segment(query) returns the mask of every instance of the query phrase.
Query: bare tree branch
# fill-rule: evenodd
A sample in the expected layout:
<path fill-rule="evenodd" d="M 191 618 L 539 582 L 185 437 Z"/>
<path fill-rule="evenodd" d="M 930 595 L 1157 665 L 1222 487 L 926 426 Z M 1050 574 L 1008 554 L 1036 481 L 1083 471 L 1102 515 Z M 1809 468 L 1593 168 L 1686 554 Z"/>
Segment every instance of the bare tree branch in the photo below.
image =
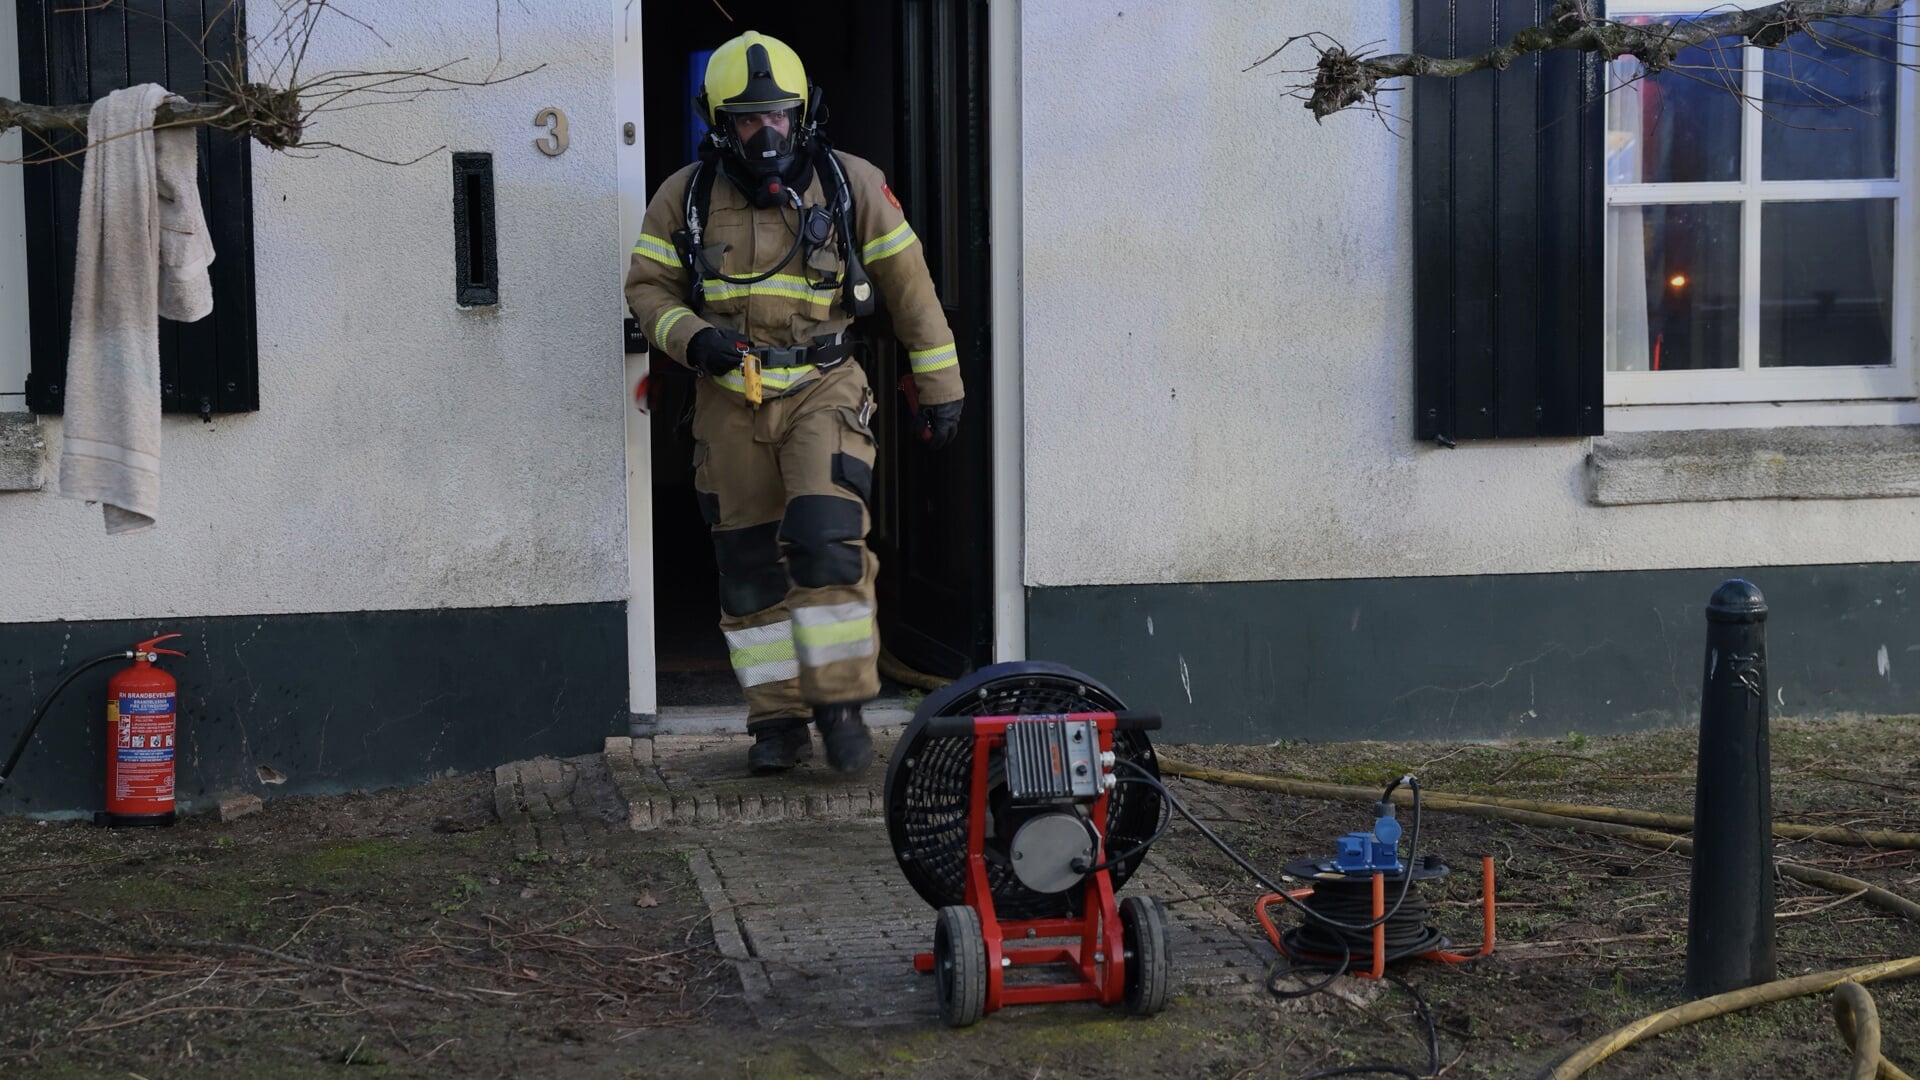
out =
<path fill-rule="evenodd" d="M 85 134 L 91 104 L 55 106 L 34 105 L 0 97 L 0 132 L 17 126 L 44 134 L 57 134 L 65 132 Z M 211 123 L 228 112 L 228 106 L 210 103 L 198 105 L 162 105 L 155 113 L 155 127 L 178 124 L 203 125 Z"/>
<path fill-rule="evenodd" d="M 493 71 L 478 79 L 457 78 L 447 72 L 465 58 L 430 67 L 387 71 L 330 71 L 309 75 L 301 71 L 315 32 L 328 17 L 346 20 L 390 45 L 369 23 L 341 9 L 335 0 L 280 0 L 280 16 L 263 34 L 236 44 L 232 57 L 207 56 L 205 35 L 191 33 L 163 20 L 163 32 L 198 53 L 208 69 L 208 86 L 197 101 L 159 106 L 151 129 L 199 125 L 245 135 L 270 149 L 283 151 L 297 147 L 346 150 L 374 160 L 389 161 L 330 142 L 307 142 L 307 125 L 319 113 L 343 110 L 342 99 L 368 94 L 383 103 L 400 103 L 426 93 L 496 85 L 539 71 L 543 64 L 504 76 L 496 75 L 503 54 L 497 45 Z M 56 147 L 55 140 L 67 135 L 86 135 L 91 104 L 43 105 L 0 98 L 0 134 L 19 127 L 47 152 L 5 164 L 39 164 L 67 160 L 84 152 L 84 147 Z M 95 0 L 82 6 L 56 8 L 55 16 L 77 14 L 112 6 L 124 0 Z M 246 79 L 249 69 L 268 71 L 265 83 Z M 225 17 L 237 0 L 226 0 L 214 18 Z"/>
<path fill-rule="evenodd" d="M 246 84 L 236 93 L 216 93 L 207 102 L 196 104 L 164 104 L 155 110 L 153 129 L 184 126 L 205 126 L 248 134 L 263 145 L 276 150 L 300 144 L 304 119 L 298 88 L 282 89 L 256 84 Z M 0 133 L 17 125 L 44 138 L 65 133 L 86 134 L 91 105 L 42 106 L 0 98 Z"/>
<path fill-rule="evenodd" d="M 1320 53 L 1311 84 L 1294 88 L 1317 120 L 1353 106 L 1379 107 L 1378 95 L 1394 88 L 1381 83 L 1401 77 L 1458 77 L 1487 69 L 1503 70 L 1525 55 L 1558 50 L 1593 52 L 1610 61 L 1624 56 L 1637 58 L 1648 75 L 1668 70 L 1683 50 L 1723 38 L 1736 37 L 1765 48 L 1777 47 L 1823 22 L 1887 14 L 1901 7 L 1903 0 L 1787 0 L 1748 10 L 1718 10 L 1694 17 L 1677 17 L 1641 23 L 1617 22 L 1595 17 L 1591 0 L 1556 0 L 1545 25 L 1522 30 L 1506 43 L 1479 55 L 1447 59 L 1412 52 L 1370 56 L 1363 49 L 1351 52 L 1323 34 L 1295 35 L 1251 67 L 1257 67 L 1276 57 L 1296 41 L 1306 41 Z"/>

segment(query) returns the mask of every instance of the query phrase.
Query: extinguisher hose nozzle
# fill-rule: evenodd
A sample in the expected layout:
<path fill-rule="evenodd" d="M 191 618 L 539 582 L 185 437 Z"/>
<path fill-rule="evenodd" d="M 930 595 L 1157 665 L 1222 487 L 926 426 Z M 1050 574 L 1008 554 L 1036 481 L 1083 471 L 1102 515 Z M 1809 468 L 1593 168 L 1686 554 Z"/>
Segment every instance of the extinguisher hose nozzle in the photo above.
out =
<path fill-rule="evenodd" d="M 136 655 L 132 650 L 121 650 L 86 662 L 68 673 L 41 702 L 24 732 L 0 769 L 0 785 L 4 785 L 12 774 L 19 760 L 24 753 L 45 713 L 61 692 L 84 672 L 96 666 Z"/>

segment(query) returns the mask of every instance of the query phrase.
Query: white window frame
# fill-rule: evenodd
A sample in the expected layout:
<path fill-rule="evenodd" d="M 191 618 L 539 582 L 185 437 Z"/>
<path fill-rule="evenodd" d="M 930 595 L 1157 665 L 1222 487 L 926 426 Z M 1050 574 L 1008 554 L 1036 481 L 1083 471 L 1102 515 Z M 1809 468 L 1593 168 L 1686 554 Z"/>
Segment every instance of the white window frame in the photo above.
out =
<path fill-rule="evenodd" d="M 1904 67 L 1896 70 L 1895 178 L 1883 180 L 1760 181 L 1763 124 L 1769 122 L 1753 107 L 1742 107 L 1742 179 L 1733 182 L 1608 184 L 1606 207 L 1700 203 L 1741 204 L 1741 293 L 1740 367 L 1724 369 L 1651 372 L 1607 370 L 1604 402 L 1611 407 L 1658 405 L 1730 405 L 1759 402 L 1903 401 L 1916 398 L 1915 365 L 1916 177 L 1920 177 L 1920 125 L 1915 118 L 1916 73 Z M 1768 202 L 1826 200 L 1840 198 L 1893 198 L 1894 208 L 1892 366 L 1760 367 L 1761 206 Z M 1707 6 L 1690 10 L 1672 0 L 1610 0 L 1607 16 L 1702 14 Z M 1609 241 L 1605 254 L 1606 321 L 1604 351 L 1610 365 L 1616 349 L 1614 318 L 1617 254 Z M 1764 89 L 1765 65 L 1762 49 L 1743 45 L 1743 90 L 1749 100 L 1760 100 Z M 1915 0 L 1901 7 L 1901 51 L 1915 49 Z"/>

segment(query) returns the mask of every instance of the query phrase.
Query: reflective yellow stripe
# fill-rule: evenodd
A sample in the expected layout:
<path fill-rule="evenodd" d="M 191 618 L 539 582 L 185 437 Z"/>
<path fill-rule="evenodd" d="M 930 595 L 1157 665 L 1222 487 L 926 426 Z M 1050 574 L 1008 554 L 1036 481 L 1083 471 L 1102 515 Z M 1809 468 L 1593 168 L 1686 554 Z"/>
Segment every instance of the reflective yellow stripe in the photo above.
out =
<path fill-rule="evenodd" d="M 801 648 L 814 647 L 866 640 L 873 635 L 873 620 L 871 616 L 846 621 L 815 626 L 795 624 L 794 629 L 794 639 Z"/>
<path fill-rule="evenodd" d="M 791 389 L 816 373 L 816 367 L 808 366 L 781 368 L 762 368 L 761 373 L 763 391 L 783 391 Z M 744 377 L 738 371 L 715 377 L 715 381 L 729 389 L 744 393 L 745 386 Z"/>
<path fill-rule="evenodd" d="M 674 250 L 665 240 L 642 233 L 632 252 L 670 267 L 679 268 L 681 264 Z"/>
<path fill-rule="evenodd" d="M 861 257 L 863 261 L 870 263 L 886 258 L 903 250 L 917 238 L 908 223 L 903 221 L 900 225 L 882 236 L 870 241 L 862 248 Z"/>
<path fill-rule="evenodd" d="M 793 660 L 796 656 L 794 640 L 790 637 L 781 640 L 730 650 L 731 665 L 737 669 L 750 667 L 782 660 Z"/>
<path fill-rule="evenodd" d="M 800 670 L 791 631 L 791 621 L 783 620 L 774 623 L 724 632 L 738 683 L 745 689 L 798 678 Z"/>
<path fill-rule="evenodd" d="M 928 373 L 957 365 L 957 352 L 954 343 L 934 348 L 908 351 L 911 369 L 915 374 Z"/>
<path fill-rule="evenodd" d="M 652 339 L 652 343 L 663 347 L 668 333 L 678 321 L 693 314 L 691 310 L 683 306 L 674 306 L 664 311 L 656 322 Z"/>
<path fill-rule="evenodd" d="M 845 661 L 861 661 L 875 654 L 878 641 L 874 634 L 874 612 L 870 603 L 850 602 L 841 604 L 793 608 L 791 612 L 794 639 L 800 666 L 815 670 Z"/>
<path fill-rule="evenodd" d="M 814 289 L 803 276 L 778 274 L 766 280 L 749 285 L 728 283 L 717 279 L 704 279 L 702 291 L 708 300 L 732 299 L 744 296 L 773 296 L 802 300 L 810 305 L 829 306 L 838 294 L 838 289 Z"/>

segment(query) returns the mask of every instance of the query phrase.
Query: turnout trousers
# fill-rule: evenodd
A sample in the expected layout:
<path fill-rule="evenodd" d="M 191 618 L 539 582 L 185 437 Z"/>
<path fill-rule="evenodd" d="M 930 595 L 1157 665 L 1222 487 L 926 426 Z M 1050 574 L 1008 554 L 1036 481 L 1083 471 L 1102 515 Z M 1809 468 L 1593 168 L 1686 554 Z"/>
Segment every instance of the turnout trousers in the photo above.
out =
<path fill-rule="evenodd" d="M 734 671 L 749 706 L 749 724 L 811 716 L 811 706 L 867 701 L 879 693 L 875 584 L 878 560 L 866 545 L 876 445 L 869 426 L 874 400 L 860 365 L 847 360 L 782 398 L 769 396 L 757 409 L 715 379 L 698 380 L 694 415 L 694 485 L 703 518 L 710 526 L 718 570 L 720 621 Z"/>

